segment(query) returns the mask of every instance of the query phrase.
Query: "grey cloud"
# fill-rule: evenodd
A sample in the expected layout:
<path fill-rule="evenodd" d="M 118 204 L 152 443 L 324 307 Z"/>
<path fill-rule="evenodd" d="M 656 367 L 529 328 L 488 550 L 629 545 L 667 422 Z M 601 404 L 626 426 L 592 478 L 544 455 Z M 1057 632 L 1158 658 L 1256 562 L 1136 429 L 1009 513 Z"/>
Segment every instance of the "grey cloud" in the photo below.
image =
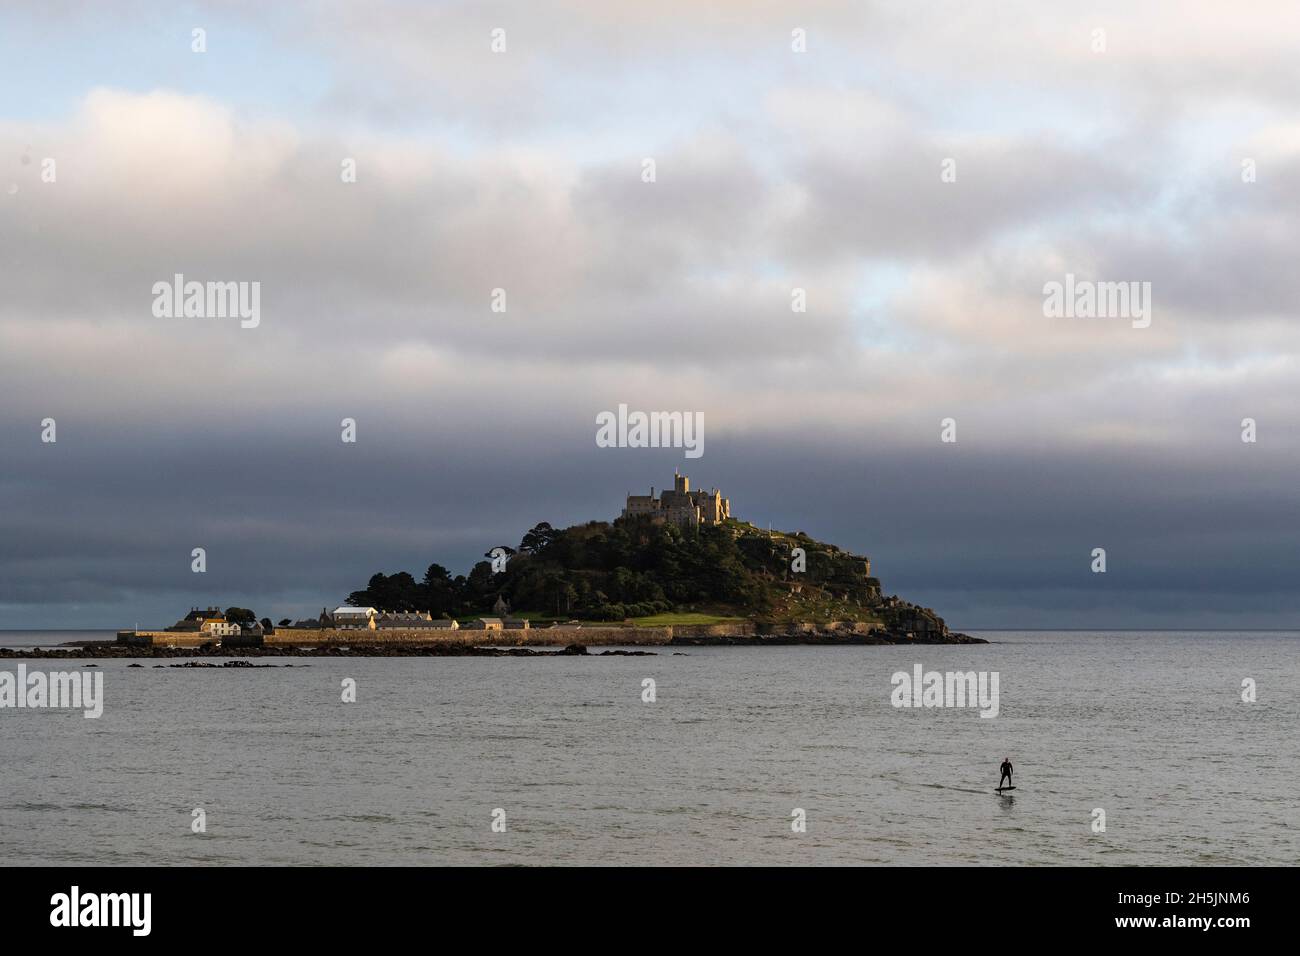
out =
<path fill-rule="evenodd" d="M 52 614 L 63 623 L 95 624 L 69 605 L 118 604 L 126 614 L 165 617 L 190 603 L 243 600 L 278 619 L 340 600 L 374 571 L 421 570 L 434 560 L 462 573 L 494 544 L 511 544 L 537 520 L 563 524 L 616 515 L 625 492 L 664 483 L 681 458 L 669 451 L 600 450 L 587 442 L 485 431 L 476 441 L 444 439 L 433 426 L 419 437 L 373 426 L 352 449 L 265 424 L 166 442 L 142 430 L 131 443 L 30 450 L 17 466 L 45 481 L 5 486 L 0 559 L 5 585 L 0 621 L 12 627 Z M 944 461 L 948 449 L 891 445 L 829 446 L 816 437 L 768 434 L 717 442 L 688 471 L 697 482 L 724 488 L 742 518 L 810 534 L 871 555 L 887 590 L 929 604 L 967 627 L 1013 624 L 995 612 L 1003 601 L 1030 609 L 1039 624 L 1123 626 L 1140 615 L 1162 615 L 1165 626 L 1195 626 L 1203 614 L 1222 615 L 1231 600 L 1242 626 L 1288 626 L 1300 608 L 1291 572 L 1300 556 L 1288 458 L 1268 453 L 1245 470 L 1224 455 L 1187 467 L 1182 460 L 1060 453 L 968 456 L 959 467 Z M 242 467 L 201 468 L 206 452 L 235 441 Z M 206 546 L 210 572 L 200 577 L 189 572 L 189 550 Z M 1090 550 L 1108 549 L 1109 573 L 1090 574 Z M 53 467 L 38 457 L 69 451 L 78 467 Z M 970 596 L 949 610 L 943 598 L 963 592 Z"/>
<path fill-rule="evenodd" d="M 58 155 L 59 184 L 41 185 L 36 164 L 13 168 L 19 189 L 0 198 L 0 624 L 167 622 L 191 603 L 245 603 L 278 618 L 339 600 L 372 572 L 444 563 L 458 571 L 540 519 L 562 524 L 616 514 L 624 492 L 664 483 L 681 455 L 595 449 L 593 414 L 619 404 L 705 412 L 707 451 L 691 477 L 726 489 L 740 514 L 871 553 L 889 589 L 930 604 L 956 624 L 1294 623 L 1296 413 L 1290 398 L 1300 344 L 1293 322 L 1297 122 L 1275 91 L 1292 73 L 1267 25 L 1235 24 L 1202 4 L 1186 16 L 1226 30 L 1222 50 L 1178 23 L 1159 62 L 1151 63 L 1154 13 L 1105 10 L 1113 54 L 1099 62 L 1086 52 L 1087 22 L 1027 4 L 990 23 L 965 3 L 915 11 L 830 3 L 800 9 L 811 32 L 807 59 L 789 54 L 790 8 L 766 3 L 740 17 L 690 5 L 498 6 L 323 5 L 308 24 L 251 3 L 232 8 L 276 43 L 324 57 L 337 90 L 313 112 L 268 117 L 233 99 L 90 88 L 72 116 L 0 125 L 0 157 Z M 1158 318 L 1150 330 L 1044 319 L 1040 287 L 1065 272 L 1153 282 Z M 172 274 L 263 282 L 264 324 L 253 333 L 210 320 L 154 320 L 149 287 Z M 509 58 L 489 59 L 485 30 L 500 18 L 512 33 Z M 1086 553 L 1099 544 L 1112 552 L 1105 581 L 1086 574 Z M 187 569 L 190 547 L 209 547 L 212 570 L 199 584 Z M 1260 157 L 1260 182 L 1240 184 L 1236 153 Z M 1214 78 L 1245 102 L 1228 125 Z M 938 444 L 938 420 L 958 418 L 959 444 Z M 58 446 L 39 445 L 38 422 L 58 418 Z M 338 442 L 341 417 L 361 423 L 357 447 Z M 1238 422 L 1258 418 L 1260 444 L 1242 445 Z M 809 312 L 790 312 L 790 287 L 808 289 Z M 65 4 L 31 16 L 79 17 L 89 8 Z M 940 183 L 939 160 L 957 159 L 958 183 Z M 339 182 L 342 158 L 358 159 L 358 183 Z M 492 288 L 508 290 L 506 315 L 488 310 Z M 658 182 L 640 182 L 641 157 L 656 158 Z"/>

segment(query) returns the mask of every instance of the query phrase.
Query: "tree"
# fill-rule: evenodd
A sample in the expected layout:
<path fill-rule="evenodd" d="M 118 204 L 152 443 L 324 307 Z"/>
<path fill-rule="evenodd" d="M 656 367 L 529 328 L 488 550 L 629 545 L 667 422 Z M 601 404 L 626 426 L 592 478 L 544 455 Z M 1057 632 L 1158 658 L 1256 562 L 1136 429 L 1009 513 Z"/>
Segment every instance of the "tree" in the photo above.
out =
<path fill-rule="evenodd" d="M 383 596 L 385 603 L 374 605 L 377 609 L 406 611 L 425 610 L 422 606 L 425 602 L 425 592 L 409 572 L 398 572 L 387 579 L 385 592 Z"/>
<path fill-rule="evenodd" d="M 462 599 L 467 608 L 471 610 L 485 610 L 490 606 L 495 595 L 499 589 L 497 577 L 488 561 L 480 561 L 474 565 L 465 582 Z"/>
<path fill-rule="evenodd" d="M 421 584 L 424 594 L 425 609 L 436 617 L 454 609 L 457 599 L 457 591 L 455 582 L 446 568 L 436 563 L 428 566 Z"/>
<path fill-rule="evenodd" d="M 776 545 L 773 536 L 737 525 L 688 529 L 646 520 L 618 519 L 612 523 L 592 522 L 561 529 L 539 522 L 523 536 L 518 550 L 502 548 L 514 556 L 499 573 L 489 560 L 481 560 L 465 575 L 452 576 L 445 566 L 430 563 L 419 581 L 406 572 L 373 574 L 365 588 L 351 593 L 346 603 L 388 610 L 428 610 L 436 616 L 486 613 L 500 594 L 518 611 L 536 611 L 594 619 L 618 619 L 707 603 L 751 614 L 776 607 L 777 591 L 784 596 L 788 546 L 798 540 L 808 551 L 808 570 L 800 583 L 847 594 L 865 608 L 879 602 L 879 582 L 866 577 L 865 560 L 807 539 L 787 535 Z"/>
<path fill-rule="evenodd" d="M 559 608 L 561 601 L 563 603 L 564 613 L 566 615 L 570 613 L 577 599 L 577 590 L 570 584 L 565 582 L 560 589 L 557 599 L 557 615 L 559 612 Z"/>
<path fill-rule="evenodd" d="M 365 589 L 352 592 L 345 601 L 347 605 L 355 607 L 371 607 L 382 608 L 381 601 L 387 590 L 387 575 L 380 573 L 372 575 Z"/>
<path fill-rule="evenodd" d="M 519 548 L 520 552 L 528 554 L 539 554 L 556 541 L 560 534 L 548 522 L 541 522 L 535 526 L 523 536 Z"/>
<path fill-rule="evenodd" d="M 246 608 L 230 607 L 225 610 L 225 617 L 228 622 L 241 624 L 249 624 L 254 623 L 257 619 L 255 613 L 251 610 Z"/>

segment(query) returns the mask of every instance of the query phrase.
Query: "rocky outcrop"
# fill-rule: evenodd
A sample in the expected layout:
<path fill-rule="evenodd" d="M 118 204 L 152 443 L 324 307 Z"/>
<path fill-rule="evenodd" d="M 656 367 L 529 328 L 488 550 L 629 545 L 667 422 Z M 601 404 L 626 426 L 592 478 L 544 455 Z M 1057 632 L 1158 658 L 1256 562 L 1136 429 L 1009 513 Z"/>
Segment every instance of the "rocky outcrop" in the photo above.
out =
<path fill-rule="evenodd" d="M 953 634 L 943 620 L 934 611 L 893 598 L 884 603 L 879 610 L 885 629 L 894 639 L 891 643 L 912 642 L 930 644 L 955 643 L 987 643 L 986 641 L 961 634 Z"/>
<path fill-rule="evenodd" d="M 856 631 L 851 628 L 839 629 L 827 628 L 794 634 L 788 633 L 769 633 L 744 636 L 695 634 L 675 637 L 671 644 L 675 646 L 758 646 L 835 645 L 960 644 L 986 644 L 985 640 L 954 632 L 941 637 L 933 633 L 917 634 L 913 632 L 899 633 L 880 628 L 867 631 Z"/>
<path fill-rule="evenodd" d="M 103 643 L 77 648 L 37 648 L 21 650 L 0 647 L 0 659 L 72 659 L 95 658 L 190 659 L 184 664 L 158 665 L 154 667 L 208 668 L 291 667 L 295 665 L 255 665 L 243 660 L 228 660 L 222 663 L 199 662 L 196 658 L 294 657 L 298 658 L 466 656 L 480 657 L 599 656 L 655 656 L 653 651 L 607 650 L 592 656 L 585 645 L 575 644 L 556 650 L 519 647 L 483 647 L 459 643 L 427 642 L 422 644 L 379 643 L 323 646 L 248 647 L 232 650 L 208 646 L 197 647 L 131 646 L 113 643 Z"/>
<path fill-rule="evenodd" d="M 701 646 L 714 645 L 744 646 L 805 645 L 828 645 L 959 644 L 982 644 L 988 641 L 952 631 L 933 611 L 890 598 L 891 603 L 880 607 L 880 621 L 872 622 L 853 621 L 773 623 L 767 622 L 710 625 L 674 626 L 672 644 Z"/>

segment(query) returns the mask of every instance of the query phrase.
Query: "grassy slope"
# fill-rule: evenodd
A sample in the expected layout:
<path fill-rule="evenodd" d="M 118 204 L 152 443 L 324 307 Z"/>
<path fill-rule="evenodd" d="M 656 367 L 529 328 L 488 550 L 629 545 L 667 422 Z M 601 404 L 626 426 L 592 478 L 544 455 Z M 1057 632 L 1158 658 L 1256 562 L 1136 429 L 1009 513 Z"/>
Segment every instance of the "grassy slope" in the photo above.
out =
<path fill-rule="evenodd" d="M 658 627 L 673 625 L 703 625 L 727 623 L 739 623 L 748 619 L 744 617 L 696 612 L 669 612 L 643 617 L 633 618 L 632 623 L 638 626 Z"/>

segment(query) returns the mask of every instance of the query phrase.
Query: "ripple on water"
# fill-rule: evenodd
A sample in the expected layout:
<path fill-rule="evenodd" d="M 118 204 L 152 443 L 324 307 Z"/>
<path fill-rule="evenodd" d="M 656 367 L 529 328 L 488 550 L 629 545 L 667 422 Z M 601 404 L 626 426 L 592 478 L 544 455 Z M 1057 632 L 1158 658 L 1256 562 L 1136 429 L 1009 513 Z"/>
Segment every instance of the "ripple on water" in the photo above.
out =
<path fill-rule="evenodd" d="M 1175 633 L 1120 636 L 1030 633 L 964 654 L 987 657 L 1002 674 L 1001 713 L 993 720 L 947 711 L 896 712 L 888 703 L 894 666 L 938 661 L 939 650 L 865 647 L 826 655 L 805 648 L 705 649 L 676 661 L 655 705 L 642 705 L 636 684 L 623 696 L 624 671 L 587 665 L 568 672 L 527 659 L 373 659 L 355 662 L 383 689 L 383 703 L 347 710 L 310 694 L 312 677 L 303 671 L 265 670 L 245 700 L 221 671 L 194 670 L 183 680 L 125 680 L 133 696 L 95 729 L 70 721 L 11 721 L 3 728 L 4 804 L 0 804 L 0 858 L 8 862 L 174 864 L 207 863 L 659 863 L 958 863 L 1291 864 L 1300 857 L 1300 831 L 1289 822 L 1300 758 L 1292 740 L 1300 709 L 1294 695 L 1248 711 L 1206 701 L 1229 662 L 1235 671 L 1269 673 L 1279 686 L 1300 686 L 1300 637 L 1294 634 L 1181 637 Z M 1015 761 L 1020 793 L 998 801 L 984 785 L 1006 753 Z M 208 812 L 208 834 L 190 838 L 188 809 L 202 805 Z M 797 806 L 808 813 L 808 839 L 791 842 L 790 813 Z M 1094 839 L 1087 826 L 1098 805 L 1114 820 L 1110 833 Z M 488 824 L 492 807 L 507 809 L 509 833 L 493 835 Z"/>

